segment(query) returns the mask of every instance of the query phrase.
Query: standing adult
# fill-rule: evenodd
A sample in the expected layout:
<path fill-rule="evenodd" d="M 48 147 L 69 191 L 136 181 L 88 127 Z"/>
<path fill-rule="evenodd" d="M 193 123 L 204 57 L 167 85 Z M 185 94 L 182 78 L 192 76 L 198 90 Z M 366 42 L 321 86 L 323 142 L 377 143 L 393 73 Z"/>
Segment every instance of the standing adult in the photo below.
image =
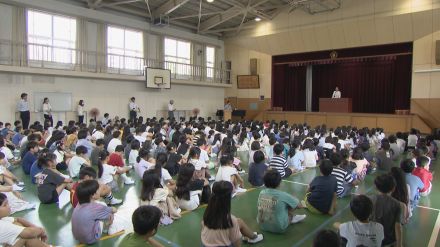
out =
<path fill-rule="evenodd" d="M 338 87 L 336 87 L 335 90 L 332 95 L 332 98 L 341 98 L 341 90 L 340 92 Z"/>
<path fill-rule="evenodd" d="M 130 100 L 129 106 L 130 116 L 129 114 L 130 118 L 130 119 L 132 123 L 135 123 L 137 118 L 137 114 L 140 109 L 139 108 L 135 102 L 135 97 L 132 97 Z"/>
<path fill-rule="evenodd" d="M 28 99 L 28 95 L 27 93 L 23 93 L 22 92 L 20 101 L 18 102 L 17 109 L 20 113 L 20 118 L 22 122 L 23 128 L 24 129 L 28 129 L 30 120 L 30 115 Z"/>
<path fill-rule="evenodd" d="M 51 106 L 49 102 L 49 100 L 46 96 L 43 101 L 43 105 L 42 110 L 43 108 L 43 113 L 45 121 L 49 121 L 51 125 L 49 126 L 53 127 L 53 120 L 51 112 L 52 110 Z"/>
<path fill-rule="evenodd" d="M 170 100 L 168 106 L 168 116 L 170 121 L 174 119 L 174 111 L 176 110 L 174 106 L 174 100 Z"/>
<path fill-rule="evenodd" d="M 79 124 L 82 124 L 84 121 L 84 100 L 80 100 L 78 105 L 77 108 L 78 120 Z"/>

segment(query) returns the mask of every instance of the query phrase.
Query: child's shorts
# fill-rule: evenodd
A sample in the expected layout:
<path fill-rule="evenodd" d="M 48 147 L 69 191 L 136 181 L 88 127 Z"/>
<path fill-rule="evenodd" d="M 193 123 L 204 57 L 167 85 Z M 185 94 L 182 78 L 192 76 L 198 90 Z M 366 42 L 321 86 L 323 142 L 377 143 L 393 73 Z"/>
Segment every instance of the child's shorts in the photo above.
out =
<path fill-rule="evenodd" d="M 106 184 L 106 185 L 110 187 L 112 191 L 117 191 L 119 188 L 117 183 L 114 179 L 113 181 Z"/>

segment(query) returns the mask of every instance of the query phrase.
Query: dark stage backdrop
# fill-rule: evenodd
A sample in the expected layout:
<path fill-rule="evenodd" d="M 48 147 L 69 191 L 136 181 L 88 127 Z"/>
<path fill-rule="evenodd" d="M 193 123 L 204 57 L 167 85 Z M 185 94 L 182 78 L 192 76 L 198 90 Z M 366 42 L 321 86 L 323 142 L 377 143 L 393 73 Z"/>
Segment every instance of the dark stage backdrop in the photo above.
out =
<path fill-rule="evenodd" d="M 306 101 L 306 69 L 308 65 L 313 66 L 312 107 L 312 111 L 319 111 L 319 98 L 329 98 L 337 85 L 342 92 L 342 98 L 352 98 L 353 106 L 353 112 L 368 113 L 393 113 L 398 109 L 410 109 L 410 98 L 412 67 L 412 43 L 397 44 L 336 50 L 338 59 L 331 59 L 329 55 L 331 51 L 324 51 L 308 53 L 273 56 L 272 61 L 272 107 L 282 107 L 286 111 L 305 111 Z"/>

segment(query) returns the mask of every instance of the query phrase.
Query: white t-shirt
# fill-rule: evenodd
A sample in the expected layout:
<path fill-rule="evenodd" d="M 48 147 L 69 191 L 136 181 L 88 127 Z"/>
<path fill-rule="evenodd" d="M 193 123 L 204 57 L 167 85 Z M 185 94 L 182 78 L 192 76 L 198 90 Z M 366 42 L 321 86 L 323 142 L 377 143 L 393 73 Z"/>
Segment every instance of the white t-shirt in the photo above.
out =
<path fill-rule="evenodd" d="M 107 184 L 113 181 L 113 175 L 115 175 L 117 170 L 117 167 L 108 165 L 109 164 L 103 164 L 103 172 L 101 178 L 98 179 L 99 182 L 105 184 Z"/>
<path fill-rule="evenodd" d="M 129 154 L 129 165 L 135 165 L 137 163 L 137 159 L 139 152 L 138 150 L 131 150 Z"/>
<path fill-rule="evenodd" d="M 25 227 L 13 224 L 15 220 L 13 217 L 5 217 L 0 219 L 0 246 L 6 245 L 10 245 L 11 246 L 15 245 L 18 240 L 21 233 L 25 228 Z"/>
<path fill-rule="evenodd" d="M 238 174 L 237 169 L 233 167 L 229 166 L 220 166 L 216 175 L 215 180 L 217 182 L 222 181 L 226 181 L 231 182 L 231 176 L 237 174 Z"/>
<path fill-rule="evenodd" d="M 408 134 L 408 144 L 407 142 L 408 147 L 415 147 L 417 143 L 418 139 L 419 138 L 415 135 L 410 134 L 409 136 Z"/>
<path fill-rule="evenodd" d="M 167 172 L 169 171 L 163 168 L 161 168 L 161 174 L 162 172 L 161 180 L 161 184 L 164 188 L 166 184 L 166 181 L 173 179 L 172 178 L 169 172 Z"/>
<path fill-rule="evenodd" d="M 177 202 L 179 206 L 181 209 L 191 211 L 197 208 L 200 204 L 200 200 L 199 195 L 201 195 L 201 190 L 197 191 L 190 191 L 190 200 L 178 199 L 177 198 Z"/>
<path fill-rule="evenodd" d="M 133 137 L 135 138 L 135 139 L 139 141 L 141 145 L 146 141 L 146 137 L 145 137 L 141 135 L 140 136 L 137 135 Z"/>
<path fill-rule="evenodd" d="M 64 151 L 55 150 L 54 153 L 56 156 L 56 162 L 59 163 L 63 162 L 64 160 Z"/>
<path fill-rule="evenodd" d="M 357 221 L 350 221 L 352 222 L 347 222 L 340 225 L 340 236 L 348 240 L 346 247 L 351 247 L 362 246 L 375 247 L 380 247 L 384 238 L 383 226 L 379 223 L 374 222 L 364 223 Z"/>
<path fill-rule="evenodd" d="M 68 167 L 70 176 L 73 178 L 78 176 L 80 170 L 82 165 L 86 163 L 86 160 L 83 158 L 78 156 L 74 156 L 70 161 Z"/>
<path fill-rule="evenodd" d="M 79 116 L 84 116 L 84 107 L 80 105 L 78 105 L 77 110 L 78 117 Z"/>
<path fill-rule="evenodd" d="M 118 138 L 113 138 L 109 143 L 107 149 L 107 150 L 110 154 L 115 152 L 115 150 L 118 145 L 122 145 L 121 139 L 120 141 Z"/>
<path fill-rule="evenodd" d="M 95 131 L 92 135 L 92 137 L 96 140 L 100 139 L 104 139 L 105 136 L 103 132 L 99 131 Z"/>
<path fill-rule="evenodd" d="M 209 162 L 210 159 L 208 154 L 207 151 L 206 151 L 202 149 L 200 149 L 201 151 L 199 159 L 201 162 L 205 163 Z"/>
<path fill-rule="evenodd" d="M 4 154 L 6 159 L 9 160 L 13 159 L 14 157 L 13 153 L 12 152 L 8 147 L 4 146 L 0 148 L 0 152 Z"/>
<path fill-rule="evenodd" d="M 316 163 L 317 161 L 318 155 L 316 150 L 311 151 L 308 149 L 302 151 L 304 155 L 304 167 L 316 167 Z"/>
<path fill-rule="evenodd" d="M 174 111 L 175 109 L 173 104 L 168 104 L 168 111 Z"/>
<path fill-rule="evenodd" d="M 49 115 L 52 109 L 50 104 L 49 103 L 45 103 L 44 105 L 43 103 L 43 114 L 48 115 Z"/>
<path fill-rule="evenodd" d="M 206 163 L 203 162 L 199 160 L 191 159 L 189 163 L 193 164 L 195 168 L 195 170 L 199 171 L 200 170 L 203 168 L 206 168 L 207 167 Z"/>

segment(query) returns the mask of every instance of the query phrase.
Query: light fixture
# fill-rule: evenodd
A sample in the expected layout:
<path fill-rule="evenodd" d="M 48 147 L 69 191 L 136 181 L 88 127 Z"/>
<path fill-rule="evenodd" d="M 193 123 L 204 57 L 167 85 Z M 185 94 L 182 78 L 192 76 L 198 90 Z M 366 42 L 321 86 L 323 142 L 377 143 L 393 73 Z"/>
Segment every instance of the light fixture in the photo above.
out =
<path fill-rule="evenodd" d="M 256 17 L 255 20 L 257 22 L 261 21 L 261 18 L 260 17 Z"/>
<path fill-rule="evenodd" d="M 209 3 L 215 2 L 214 1 L 214 0 L 205 0 Z"/>

